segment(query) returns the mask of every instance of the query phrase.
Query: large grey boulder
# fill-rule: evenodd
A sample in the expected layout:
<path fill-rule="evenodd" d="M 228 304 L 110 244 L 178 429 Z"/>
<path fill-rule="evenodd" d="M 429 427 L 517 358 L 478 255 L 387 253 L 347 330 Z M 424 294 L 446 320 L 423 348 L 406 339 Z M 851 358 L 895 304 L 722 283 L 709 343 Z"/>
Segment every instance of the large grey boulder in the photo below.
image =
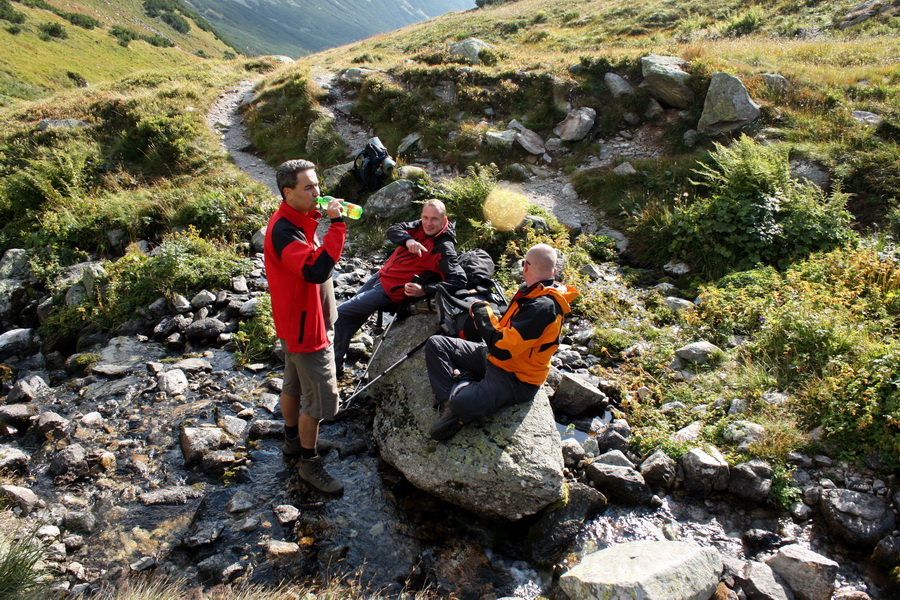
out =
<path fill-rule="evenodd" d="M 607 500 L 602 493 L 578 481 L 569 481 L 567 485 L 567 502 L 561 506 L 553 506 L 544 511 L 539 520 L 530 528 L 526 541 L 526 550 L 533 561 L 541 565 L 550 565 L 567 549 L 569 545 L 583 529 L 586 520 L 606 509 Z"/>
<path fill-rule="evenodd" d="M 740 575 L 741 586 L 747 597 L 753 600 L 794 600 L 794 596 L 786 582 L 766 564 L 758 561 L 748 561 Z"/>
<path fill-rule="evenodd" d="M 189 383 L 185 374 L 181 369 L 173 369 L 161 374 L 158 381 L 158 386 L 159 390 L 171 396 L 182 394 L 188 389 Z"/>
<path fill-rule="evenodd" d="M 790 90 L 791 84 L 789 80 L 780 74 L 774 73 L 763 73 L 761 76 L 764 82 L 769 89 L 779 94 L 785 94 Z"/>
<path fill-rule="evenodd" d="M 709 136 L 714 136 L 730 132 L 740 128 L 756 120 L 760 114 L 760 109 L 751 99 L 744 85 L 738 78 L 723 72 L 716 72 L 712 76 L 704 104 L 704 108 L 698 124 L 699 133 Z"/>
<path fill-rule="evenodd" d="M 15 447 L 7 445 L 0 445 L 0 471 L 8 473 L 15 473 L 13 472 L 24 473 L 28 470 L 29 456 L 19 449 Z"/>
<path fill-rule="evenodd" d="M 827 527 L 830 532 L 851 545 L 871 549 L 886 535 L 894 529 L 896 522 L 895 515 L 888 501 L 880 497 L 846 489 L 828 489 L 821 492 L 819 504 Z"/>
<path fill-rule="evenodd" d="M 587 107 L 582 107 L 570 111 L 564 120 L 556 125 L 553 131 L 562 141 L 578 141 L 585 138 L 595 123 L 596 112 L 593 108 Z"/>
<path fill-rule="evenodd" d="M 160 345 L 153 343 L 145 343 L 131 337 L 121 336 L 111 339 L 108 343 L 100 352 L 102 363 L 108 363 L 118 365 L 132 366 L 142 363 L 159 360 L 166 355 L 165 349 Z"/>
<path fill-rule="evenodd" d="M 652 454 L 643 461 L 640 466 L 640 472 L 648 486 L 652 489 L 657 490 L 668 491 L 674 482 L 677 470 L 677 466 L 674 460 L 666 454 L 663 450 L 659 449 Z"/>
<path fill-rule="evenodd" d="M 34 509 L 43 505 L 41 500 L 31 489 L 10 484 L 0 485 L 0 498 L 4 499 L 9 503 L 19 508 L 23 516 L 30 514 Z"/>
<path fill-rule="evenodd" d="M 374 432 L 382 458 L 401 472 L 414 485 L 447 501 L 483 516 L 515 520 L 537 512 L 562 496 L 563 464 L 560 438 L 546 394 L 540 391 L 533 402 L 505 408 L 481 420 L 467 425 L 450 440 L 438 442 L 427 437 L 428 430 L 440 414 L 432 407 L 433 398 L 424 363 L 424 351 L 419 350 L 369 389 L 376 398 Z M 438 328 L 434 314 L 419 314 L 395 324 L 372 363 L 371 372 L 380 373 Z"/>
<path fill-rule="evenodd" d="M 739 451 L 747 451 L 755 443 L 762 441 L 767 430 L 761 425 L 748 421 L 740 420 L 731 422 L 727 425 L 723 434 L 723 438 L 727 441 L 734 443 Z"/>
<path fill-rule="evenodd" d="M 5 318 L 15 313 L 18 307 L 24 304 L 27 297 L 27 292 L 23 280 L 19 279 L 0 279 L 0 318 Z"/>
<path fill-rule="evenodd" d="M 34 339 L 33 329 L 27 328 L 19 328 L 10 330 L 0 334 L 0 360 L 27 350 L 31 345 Z"/>
<path fill-rule="evenodd" d="M 477 38 L 472 37 L 450 45 L 449 50 L 452 55 L 463 59 L 473 64 L 477 64 L 481 63 L 481 53 L 485 50 L 494 50 L 494 46 Z"/>
<path fill-rule="evenodd" d="M 608 408 L 609 401 L 605 394 L 595 386 L 578 375 L 569 373 L 563 373 L 559 386 L 551 401 L 553 408 L 572 416 L 578 416 L 586 413 L 601 414 Z"/>
<path fill-rule="evenodd" d="M 358 67 L 350 67 L 341 74 L 340 79 L 341 81 L 354 82 L 359 82 L 363 81 L 370 76 L 379 72 L 376 70 Z"/>
<path fill-rule="evenodd" d="M 736 496 L 756 502 L 762 502 L 767 499 L 771 490 L 773 475 L 773 469 L 768 463 L 760 459 L 754 459 L 734 466 L 730 471 L 729 491 Z"/>
<path fill-rule="evenodd" d="M 664 600 L 708 600 L 715 592 L 723 566 L 722 558 L 716 550 L 676 541 L 640 541 L 621 544 L 588 555 L 578 565 L 561 576 L 559 585 L 571 600 L 616 599 Z"/>
<path fill-rule="evenodd" d="M 825 598 L 831 598 L 834 591 L 836 574 L 839 566 L 836 562 L 811 550 L 805 548 L 798 544 L 792 544 L 779 549 L 775 555 L 766 560 L 766 564 L 774 570 L 788 585 L 799 600 L 817 600 Z"/>
<path fill-rule="evenodd" d="M 613 98 L 617 99 L 623 96 L 633 96 L 636 92 L 633 86 L 626 80 L 617 74 L 612 72 L 607 72 L 604 76 L 604 81 L 610 90 Z"/>
<path fill-rule="evenodd" d="M 714 491 L 722 491 L 726 489 L 729 483 L 729 466 L 717 448 L 709 447 L 707 452 L 699 448 L 694 448 L 683 455 L 680 462 L 684 475 L 684 487 L 690 492 L 702 495 L 706 495 Z"/>
<path fill-rule="evenodd" d="M 322 188 L 329 191 L 334 190 L 340 185 L 345 178 L 349 178 L 354 165 L 353 161 L 341 164 L 325 170 L 322 175 Z"/>
<path fill-rule="evenodd" d="M 516 131 L 511 129 L 501 131 L 495 130 L 489 130 L 485 132 L 483 140 L 486 145 L 494 148 L 503 149 L 507 149 L 511 148 L 516 139 Z"/>
<path fill-rule="evenodd" d="M 684 109 L 689 108 L 694 99 L 694 94 L 689 85 L 690 75 L 681 68 L 687 63 L 683 59 L 676 57 L 661 56 L 653 54 L 641 58 L 642 75 L 644 79 L 641 85 L 647 87 L 653 97 L 676 108 Z"/>
<path fill-rule="evenodd" d="M 393 182 L 375 192 L 366 202 L 364 208 L 366 217 L 374 217 L 387 220 L 392 219 L 406 212 L 412 205 L 416 187 L 415 182 L 401 179 Z"/>
<path fill-rule="evenodd" d="M 200 462 L 205 454 L 222 448 L 233 443 L 220 427 L 185 427 L 180 433 L 180 443 L 186 467 Z"/>
<path fill-rule="evenodd" d="M 722 350 L 710 342 L 704 340 L 685 345 L 675 351 L 676 356 L 691 363 L 699 364 L 703 364 L 710 360 L 715 355 L 722 352 Z"/>
<path fill-rule="evenodd" d="M 527 128 L 523 128 L 515 133 L 515 140 L 523 149 L 531 154 L 538 155 L 544 154 L 546 150 L 542 138 L 535 132 Z"/>
<path fill-rule="evenodd" d="M 0 260 L 0 279 L 22 279 L 28 277 L 30 273 L 30 269 L 27 251 L 22 249 L 10 249 L 5 252 Z"/>
<path fill-rule="evenodd" d="M 630 467 L 607 464 L 597 461 L 588 466 L 585 473 L 593 486 L 614 502 L 627 505 L 642 505 L 649 504 L 653 495 L 651 490 L 640 473 Z"/>

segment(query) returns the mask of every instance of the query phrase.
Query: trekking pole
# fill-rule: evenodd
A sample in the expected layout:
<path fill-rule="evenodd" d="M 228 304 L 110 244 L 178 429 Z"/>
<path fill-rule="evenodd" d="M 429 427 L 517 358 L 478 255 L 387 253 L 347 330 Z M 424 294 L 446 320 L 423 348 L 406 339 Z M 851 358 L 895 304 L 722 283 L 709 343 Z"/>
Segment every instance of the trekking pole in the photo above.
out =
<path fill-rule="evenodd" d="M 363 380 L 366 378 L 372 363 L 386 338 L 393 324 L 398 320 L 398 316 L 395 315 L 384 330 L 367 363 L 364 371 L 358 380 L 351 398 L 356 395 L 359 390 Z M 379 318 L 382 316 L 379 313 Z"/>
<path fill-rule="evenodd" d="M 389 366 L 383 371 L 361 388 L 354 391 L 354 393 L 342 402 L 343 406 L 342 410 L 346 408 L 353 399 L 405 361 L 422 348 L 423 348 L 430 336 L 430 335 L 423 340 L 395 362 Z"/>

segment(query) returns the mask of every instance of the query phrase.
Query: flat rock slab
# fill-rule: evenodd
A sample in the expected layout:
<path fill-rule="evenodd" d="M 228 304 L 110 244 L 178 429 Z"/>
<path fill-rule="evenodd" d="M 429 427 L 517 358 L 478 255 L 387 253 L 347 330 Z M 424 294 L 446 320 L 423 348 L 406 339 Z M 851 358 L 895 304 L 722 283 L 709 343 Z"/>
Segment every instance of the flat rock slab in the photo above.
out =
<path fill-rule="evenodd" d="M 722 558 L 716 550 L 676 541 L 637 541 L 618 545 L 587 555 L 581 563 L 561 576 L 559 584 L 572 600 L 600 599 L 623 600 L 708 600 L 715 592 L 723 566 Z"/>

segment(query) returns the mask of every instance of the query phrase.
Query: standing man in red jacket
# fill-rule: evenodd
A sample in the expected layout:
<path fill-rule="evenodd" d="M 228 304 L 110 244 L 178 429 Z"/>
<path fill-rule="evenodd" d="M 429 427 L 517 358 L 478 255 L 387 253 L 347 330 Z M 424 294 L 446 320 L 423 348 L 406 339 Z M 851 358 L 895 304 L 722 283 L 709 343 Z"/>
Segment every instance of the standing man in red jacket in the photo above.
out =
<path fill-rule="evenodd" d="M 316 200 L 320 192 L 314 164 L 305 160 L 289 160 L 277 168 L 276 179 L 283 201 L 268 223 L 264 248 L 265 264 L 276 334 L 285 350 L 284 381 L 280 401 L 285 427 L 283 451 L 286 458 L 299 458 L 298 467 L 299 476 L 313 487 L 325 493 L 340 494 L 344 486 L 326 470 L 316 448 L 320 419 L 335 417 L 340 404 L 334 367 L 333 326 L 337 314 L 331 272 L 340 257 L 346 236 L 346 226 L 341 217 L 341 204 L 333 198 L 325 209 L 331 223 L 321 242 L 316 237 L 319 216 Z"/>
<path fill-rule="evenodd" d="M 424 204 L 418 221 L 396 223 L 387 229 L 387 238 L 397 246 L 382 268 L 357 291 L 356 295 L 338 307 L 338 319 L 335 326 L 335 355 L 338 377 L 343 371 L 344 359 L 352 337 L 362 326 L 370 316 L 379 310 L 396 310 L 404 301 L 427 297 L 434 297 L 439 286 L 450 292 L 466 287 L 466 276 L 458 262 L 455 246 L 456 239 L 453 222 L 448 220 L 444 203 L 437 199 L 429 199 Z M 430 281 L 421 283 L 417 282 L 423 276 Z"/>

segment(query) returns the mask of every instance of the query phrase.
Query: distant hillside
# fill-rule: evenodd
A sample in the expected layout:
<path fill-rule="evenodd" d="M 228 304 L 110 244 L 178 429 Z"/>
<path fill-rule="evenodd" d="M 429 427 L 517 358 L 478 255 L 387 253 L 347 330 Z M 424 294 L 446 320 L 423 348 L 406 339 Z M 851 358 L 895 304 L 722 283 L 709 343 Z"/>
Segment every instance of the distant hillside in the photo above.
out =
<path fill-rule="evenodd" d="M 59 90 L 114 79 L 139 70 L 180 66 L 211 58 L 235 57 L 236 51 L 204 19 L 176 0 L 118 0 L 114 3 L 103 0 L 80 0 L 76 3 L 59 0 L 0 0 L 0 106 L 18 99 L 36 99 Z"/>
<path fill-rule="evenodd" d="M 263 54 L 281 54 L 296 57 L 366 38 L 376 33 L 390 31 L 452 11 L 475 8 L 474 0 L 315 0 L 297 2 L 290 0 L 187 0 L 188 4 L 231 40 L 245 53 L 252 56 Z"/>

